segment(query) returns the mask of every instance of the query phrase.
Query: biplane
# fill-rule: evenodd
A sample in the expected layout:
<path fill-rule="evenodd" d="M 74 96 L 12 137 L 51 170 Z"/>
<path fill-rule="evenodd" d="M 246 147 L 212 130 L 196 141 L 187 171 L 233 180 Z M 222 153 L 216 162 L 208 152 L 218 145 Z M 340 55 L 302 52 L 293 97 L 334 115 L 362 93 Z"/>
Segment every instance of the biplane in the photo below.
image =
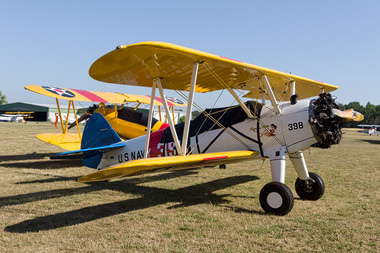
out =
<path fill-rule="evenodd" d="M 370 125 L 360 124 L 362 125 L 358 125 L 358 127 L 362 127 L 363 130 L 361 132 L 365 133 L 369 135 L 374 135 L 378 136 L 379 135 L 379 131 L 377 131 L 377 128 L 380 127 L 380 125 Z M 368 131 L 363 129 L 365 128 L 369 128 Z"/>
<path fill-rule="evenodd" d="M 350 110 L 340 111 L 330 93 L 339 87 L 332 85 L 211 54 L 164 42 L 144 42 L 125 46 L 120 46 L 94 62 L 89 71 L 90 76 L 99 81 L 110 83 L 148 87 L 152 89 L 151 98 L 155 97 L 157 88 L 166 112 L 169 111 L 164 93 L 165 89 L 175 90 L 186 98 L 188 103 L 186 112 L 189 116 L 193 107 L 196 92 L 208 92 L 222 90 L 228 91 L 236 101 L 236 105 L 228 107 L 207 109 L 192 121 L 188 116 L 184 123 L 174 125 L 169 119 L 169 127 L 155 132 L 150 131 L 150 123 L 146 135 L 128 140 L 122 141 L 101 114 L 94 113 L 85 126 L 80 150 L 53 155 L 51 159 L 81 159 L 85 165 L 98 171 L 79 178 L 80 182 L 100 181 L 156 171 L 206 167 L 238 162 L 249 159 L 268 158 L 270 162 L 272 181 L 265 185 L 260 192 L 259 201 L 264 211 L 278 215 L 285 215 L 290 212 L 294 204 L 294 195 L 285 182 L 285 158 L 289 157 L 298 175 L 295 185 L 296 192 L 301 199 L 317 200 L 324 194 L 325 186 L 321 177 L 315 173 L 309 172 L 302 151 L 311 147 L 326 148 L 339 143 L 342 137 L 341 125 L 344 120 L 360 121 L 364 118 L 360 113 Z M 153 103 L 150 103 L 149 123 L 152 121 Z M 305 98 L 318 97 L 310 100 Z"/>
<path fill-rule="evenodd" d="M 24 117 L 28 117 L 29 113 L 30 112 L 7 112 L 3 114 L 0 114 L 0 122 L 21 122 L 25 123 Z"/>
<path fill-rule="evenodd" d="M 101 113 L 122 139 L 131 139 L 145 134 L 147 129 L 148 117 L 145 113 L 137 110 L 141 104 L 146 104 L 151 102 L 150 96 L 117 93 L 89 91 L 45 86 L 28 85 L 24 88 L 39 94 L 55 98 L 58 111 L 55 122 L 57 131 L 57 123 L 60 121 L 62 133 L 42 133 L 35 136 L 42 141 L 57 145 L 67 150 L 79 150 L 81 146 L 81 134 L 79 124 L 90 117 L 94 113 Z M 153 101 L 153 105 L 158 106 L 160 120 L 153 118 L 151 124 L 151 131 L 153 132 L 170 126 L 162 120 L 161 112 L 162 100 L 158 96 Z M 74 101 L 82 101 L 96 103 L 91 106 L 78 118 L 76 108 L 75 110 Z M 167 97 L 167 103 L 170 109 L 171 115 L 174 115 L 174 106 L 186 106 L 186 103 L 178 99 L 171 97 Z M 62 115 L 59 99 L 63 99 L 69 101 L 66 115 Z M 123 106 L 127 103 L 134 103 L 134 109 Z M 68 132 L 69 129 L 76 126 L 77 128 L 77 133 Z M 70 114 L 72 110 L 73 114 Z"/>

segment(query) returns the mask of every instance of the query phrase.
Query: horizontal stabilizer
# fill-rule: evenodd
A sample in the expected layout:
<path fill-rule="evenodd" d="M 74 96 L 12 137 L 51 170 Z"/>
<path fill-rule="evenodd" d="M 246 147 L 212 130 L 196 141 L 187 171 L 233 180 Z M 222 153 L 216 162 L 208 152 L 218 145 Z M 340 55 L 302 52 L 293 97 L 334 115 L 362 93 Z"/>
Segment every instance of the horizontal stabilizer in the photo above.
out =
<path fill-rule="evenodd" d="M 36 138 L 47 143 L 53 144 L 59 146 L 64 149 L 73 151 L 74 150 L 79 150 L 81 146 L 81 140 L 78 135 L 79 134 L 68 133 L 64 133 L 60 134 L 56 133 L 44 133 L 42 134 L 38 134 L 37 133 Z"/>
<path fill-rule="evenodd" d="M 49 158 L 53 159 L 87 159 L 94 156 L 106 151 L 111 151 L 125 146 L 126 145 L 123 141 L 119 143 L 113 144 L 112 145 L 83 149 L 74 151 L 70 151 L 54 155 Z"/>
<path fill-rule="evenodd" d="M 243 150 L 244 151 L 235 151 L 212 153 L 188 155 L 189 156 L 179 156 L 159 157 L 135 160 L 124 163 L 123 164 L 107 168 L 79 178 L 78 181 L 83 182 L 101 181 L 115 178 L 128 176 L 162 170 L 175 170 L 209 166 L 214 166 L 220 164 L 225 164 L 242 160 L 245 159 L 251 158 L 259 154 L 260 152 Z"/>

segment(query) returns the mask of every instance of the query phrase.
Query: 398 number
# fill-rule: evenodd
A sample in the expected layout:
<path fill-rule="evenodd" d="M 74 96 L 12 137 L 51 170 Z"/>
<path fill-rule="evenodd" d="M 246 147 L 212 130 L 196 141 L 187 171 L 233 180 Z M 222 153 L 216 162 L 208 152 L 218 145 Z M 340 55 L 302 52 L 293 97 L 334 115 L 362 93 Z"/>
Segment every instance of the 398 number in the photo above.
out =
<path fill-rule="evenodd" d="M 297 122 L 299 123 L 294 123 L 288 124 L 288 130 L 290 131 L 294 130 L 303 129 L 303 122 Z"/>

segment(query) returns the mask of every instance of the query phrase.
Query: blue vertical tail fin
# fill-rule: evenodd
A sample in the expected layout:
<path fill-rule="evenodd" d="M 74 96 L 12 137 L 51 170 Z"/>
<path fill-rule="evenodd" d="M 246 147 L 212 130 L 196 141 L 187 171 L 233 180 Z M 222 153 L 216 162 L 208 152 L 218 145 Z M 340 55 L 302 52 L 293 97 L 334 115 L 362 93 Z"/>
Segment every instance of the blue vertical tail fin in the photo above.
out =
<path fill-rule="evenodd" d="M 126 145 L 121 139 L 118 135 L 113 129 L 105 118 L 99 113 L 96 113 L 91 116 L 86 125 L 83 133 L 81 145 L 81 150 L 71 151 L 58 154 L 51 157 L 51 159 L 76 159 L 81 158 L 85 166 L 92 168 L 96 168 L 100 162 L 104 152 L 109 151 L 120 148 Z"/>
<path fill-rule="evenodd" d="M 121 139 L 108 122 L 102 115 L 98 113 L 94 113 L 88 121 L 86 125 L 83 133 L 81 145 L 81 149 L 93 148 L 111 145 L 118 142 L 122 141 Z"/>

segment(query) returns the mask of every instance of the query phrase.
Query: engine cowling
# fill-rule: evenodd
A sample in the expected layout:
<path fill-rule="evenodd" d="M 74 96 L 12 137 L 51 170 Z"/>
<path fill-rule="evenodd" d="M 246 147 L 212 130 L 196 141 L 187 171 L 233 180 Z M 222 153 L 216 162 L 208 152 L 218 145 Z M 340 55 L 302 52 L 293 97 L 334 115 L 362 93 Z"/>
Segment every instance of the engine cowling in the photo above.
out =
<path fill-rule="evenodd" d="M 333 109 L 339 109 L 339 108 L 335 101 L 329 93 L 321 93 L 318 98 L 310 101 L 309 121 L 312 127 L 313 133 L 315 137 L 318 142 L 312 146 L 314 147 L 325 148 L 330 148 L 332 145 L 339 144 L 342 138 L 342 131 L 341 131 L 343 119 L 335 114 Z"/>

